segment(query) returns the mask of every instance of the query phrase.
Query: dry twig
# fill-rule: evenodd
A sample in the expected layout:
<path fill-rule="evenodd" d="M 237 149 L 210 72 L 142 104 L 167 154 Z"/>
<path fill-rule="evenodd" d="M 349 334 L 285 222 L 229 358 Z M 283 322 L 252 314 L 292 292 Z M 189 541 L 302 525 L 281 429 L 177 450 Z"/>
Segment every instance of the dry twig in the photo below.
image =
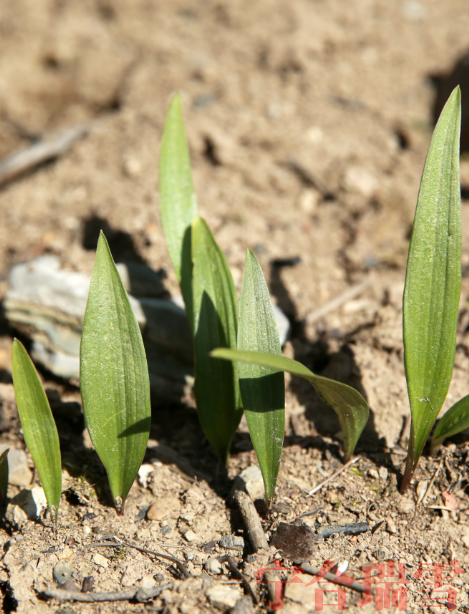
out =
<path fill-rule="evenodd" d="M 49 587 L 42 593 L 47 597 L 57 599 L 63 601 L 92 602 L 118 601 L 135 599 L 138 601 L 145 601 L 154 598 L 171 585 L 167 584 L 149 589 L 133 588 L 123 591 L 97 593 L 89 592 L 84 593 L 77 590 L 65 590 L 53 587 Z"/>
<path fill-rule="evenodd" d="M 359 460 L 361 458 L 358 456 L 349 461 L 338 470 L 318 485 L 309 492 L 307 496 L 311 496 L 313 495 L 333 480 L 350 466 Z"/>
<path fill-rule="evenodd" d="M 254 551 L 256 552 L 260 549 L 268 549 L 268 543 L 261 525 L 260 519 L 256 509 L 249 495 L 243 491 L 237 490 L 233 496 L 242 516 L 248 532 Z"/>
<path fill-rule="evenodd" d="M 362 584 L 355 581 L 350 577 L 343 574 L 339 576 L 329 572 L 325 573 L 320 569 L 311 565 L 307 564 L 302 564 L 301 567 L 303 571 L 309 575 L 317 576 L 321 577 L 330 582 L 348 587 L 358 592 L 362 593 L 366 591 L 366 587 Z"/>
<path fill-rule="evenodd" d="M 230 571 L 235 578 L 241 581 L 242 584 L 245 588 L 249 594 L 255 605 L 258 604 L 259 601 L 252 588 L 248 580 L 238 569 L 233 558 L 227 555 L 219 557 L 217 559 L 221 564 L 226 563 Z"/>
<path fill-rule="evenodd" d="M 41 164 L 56 158 L 63 154 L 76 142 L 88 134 L 91 128 L 92 122 L 77 124 L 65 130 L 54 139 L 39 141 L 27 149 L 12 155 L 0 162 L 0 187 L 19 176 Z"/>
<path fill-rule="evenodd" d="M 145 554 L 148 554 L 160 558 L 168 560 L 175 564 L 177 568 L 186 579 L 192 576 L 181 561 L 169 555 L 164 554 L 153 551 L 133 545 L 120 539 L 115 536 L 112 537 L 116 542 L 108 541 L 91 544 L 90 547 L 119 547 L 123 545 L 127 547 L 135 549 Z"/>

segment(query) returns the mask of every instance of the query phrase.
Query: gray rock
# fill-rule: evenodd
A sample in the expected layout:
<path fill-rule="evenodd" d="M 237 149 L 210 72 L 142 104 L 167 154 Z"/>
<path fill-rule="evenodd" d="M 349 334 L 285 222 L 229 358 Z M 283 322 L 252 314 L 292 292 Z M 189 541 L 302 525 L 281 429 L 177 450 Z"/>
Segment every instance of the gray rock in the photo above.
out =
<path fill-rule="evenodd" d="M 239 550 L 237 551 L 243 550 L 245 543 L 243 537 L 239 536 L 229 535 L 225 535 L 220 539 L 219 543 L 221 547 L 228 549 Z"/>
<path fill-rule="evenodd" d="M 3 303 L 7 319 L 11 325 L 33 340 L 32 358 L 60 377 L 79 379 L 79 353 L 82 325 L 89 289 L 90 278 L 86 275 L 62 269 L 57 258 L 53 256 L 43 256 L 32 261 L 13 267 L 10 273 L 8 290 Z M 174 301 L 161 298 L 165 291 L 159 275 L 145 265 L 119 264 L 118 268 L 125 287 L 143 297 L 139 299 L 129 294 L 131 305 L 141 328 L 149 364 L 151 392 L 155 403 L 160 404 L 179 401 L 189 391 L 193 381 L 192 374 L 193 353 L 191 336 L 184 310 Z"/>
<path fill-rule="evenodd" d="M 9 483 L 21 487 L 25 487 L 31 484 L 33 475 L 27 464 L 27 458 L 24 451 L 11 448 L 8 444 L 0 444 L 0 454 L 4 452 L 8 448 L 10 448 L 8 453 Z"/>
<path fill-rule="evenodd" d="M 66 581 L 71 581 L 73 576 L 76 572 L 75 568 L 69 563 L 67 561 L 61 560 L 54 566 L 53 573 L 54 580 L 61 585 L 65 584 Z"/>

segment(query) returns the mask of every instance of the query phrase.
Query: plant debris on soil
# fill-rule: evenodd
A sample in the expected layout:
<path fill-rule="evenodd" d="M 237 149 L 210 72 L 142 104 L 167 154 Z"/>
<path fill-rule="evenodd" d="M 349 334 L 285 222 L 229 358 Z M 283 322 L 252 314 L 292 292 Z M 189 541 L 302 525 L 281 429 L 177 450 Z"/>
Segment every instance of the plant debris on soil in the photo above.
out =
<path fill-rule="evenodd" d="M 469 612 L 469 438 L 466 432 L 446 441 L 435 459 L 426 447 L 411 488 L 403 497 L 397 489 L 404 465 L 409 431 L 409 412 L 403 364 L 401 303 L 407 250 L 421 173 L 435 118 L 449 92 L 459 81 L 463 98 L 462 150 L 463 289 L 453 379 L 444 410 L 469 392 L 469 180 L 467 104 L 469 14 L 465 0 L 362 0 L 355 2 L 296 0 L 169 2 L 86 0 L 82 2 L 5 2 L 0 8 L 0 160 L 49 142 L 46 154 L 11 174 L 0 187 L 0 301 L 6 294 L 11 267 L 46 254 L 55 255 L 63 268 L 90 275 L 99 231 L 103 228 L 116 262 L 144 264 L 160 274 L 166 296 L 180 294 L 163 239 L 158 213 L 157 158 L 165 114 L 172 92 L 181 91 L 200 210 L 226 255 L 239 290 L 246 247 L 253 248 L 263 268 L 274 300 L 291 322 L 291 336 L 283 351 L 319 374 L 354 385 L 368 400 L 372 415 L 355 451 L 360 459 L 313 494 L 308 494 L 342 467 L 340 426 L 334 412 L 322 404 L 309 383 L 287 375 L 285 443 L 275 499 L 266 510 L 256 460 L 244 419 L 233 441 L 229 466 L 224 472 L 203 436 L 189 391 L 176 403 L 155 403 L 147 455 L 121 515 L 116 516 L 104 471 L 85 431 L 77 382 L 41 372 L 60 435 L 63 463 L 63 493 L 56 533 L 21 432 L 11 380 L 11 343 L 15 333 L 0 310 L 0 452 L 10 447 L 9 501 L 0 530 L 0 599 L 4 613 L 70 613 L 161 612 L 166 614 L 229 611 L 239 614 L 282 609 L 281 613 L 337 612 L 340 598 L 349 612 Z M 232 492 L 233 481 L 248 468 L 242 487 L 254 501 L 269 548 L 254 548 Z M 279 544 L 278 533 L 308 537 Z M 76 135 L 61 151 L 57 144 L 63 135 Z M 26 326 L 18 336 L 28 345 Z"/>

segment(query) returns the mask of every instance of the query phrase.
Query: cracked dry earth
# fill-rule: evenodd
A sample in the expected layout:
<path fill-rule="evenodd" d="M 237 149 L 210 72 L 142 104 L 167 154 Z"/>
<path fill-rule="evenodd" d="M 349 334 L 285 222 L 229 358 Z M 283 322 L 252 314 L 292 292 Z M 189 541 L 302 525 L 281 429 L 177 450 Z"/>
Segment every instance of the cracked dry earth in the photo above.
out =
<path fill-rule="evenodd" d="M 0 5 L 0 157 L 6 156 L 77 122 L 91 122 L 91 132 L 63 155 L 0 188 L 0 300 L 7 290 L 10 267 L 43 254 L 57 255 L 63 267 L 90 274 L 94 258 L 93 228 L 102 224 L 113 238 L 115 259 L 142 262 L 167 272 L 165 287 L 174 296 L 178 291 L 162 236 L 158 215 L 157 158 L 165 113 L 171 92 L 181 90 L 200 209 L 226 254 L 239 290 L 246 246 L 254 249 L 266 274 L 271 293 L 293 326 L 285 352 L 319 373 L 355 385 L 367 398 L 373 414 L 357 449 L 360 460 L 310 498 L 308 492 L 342 466 L 339 427 L 333 412 L 323 406 L 308 383 L 287 377 L 287 430 L 276 498 L 270 511 L 258 508 L 269 540 L 280 522 L 303 523 L 316 531 L 327 525 L 368 522 L 370 529 L 358 535 L 337 534 L 316 543 L 309 563 L 319 568 L 326 560 L 348 565 L 346 573 L 360 581 L 370 568 L 381 575 L 382 603 L 336 585 L 316 582 L 292 569 L 293 560 L 277 558 L 284 614 L 301 614 L 314 611 L 336 612 L 339 596 L 349 612 L 397 612 L 393 596 L 405 598 L 400 611 L 468 611 L 469 534 L 468 517 L 467 433 L 448 440 L 435 460 L 425 453 L 408 495 L 397 493 L 408 437 L 408 408 L 402 358 L 401 303 L 407 247 L 421 172 L 436 111 L 456 79 L 461 83 L 464 101 L 468 95 L 466 61 L 469 16 L 466 0 L 358 0 L 346 4 L 337 0 L 219 0 L 158 2 L 146 0 L 21 0 Z M 85 434 L 78 388 L 43 371 L 42 375 L 59 428 L 64 462 L 63 493 L 57 535 L 44 511 L 33 521 L 11 505 L 1 529 L 0 584 L 3 612 L 85 613 L 144 612 L 176 613 L 269 611 L 268 584 L 257 581 L 277 551 L 253 554 L 241 519 L 229 496 L 234 477 L 257 463 L 244 422 L 235 437 L 227 474 L 221 471 L 200 430 L 190 396 L 172 408 L 156 403 L 144 472 L 132 488 L 123 518 L 112 509 L 103 470 Z M 445 409 L 468 392 L 469 188 L 468 134 L 463 114 L 462 156 L 463 284 L 455 370 Z M 43 597 L 47 586 L 56 587 L 53 571 L 59 561 L 72 566 L 76 585 L 92 575 L 96 592 L 160 587 L 153 599 L 95 603 L 60 602 Z M 11 382 L 11 344 L 14 331 L 0 318 L 0 444 L 24 450 Z M 230 554 L 253 588 L 260 605 L 238 600 L 244 591 L 230 570 L 212 560 Z M 10 499 L 26 486 L 40 486 L 27 452 L 22 474 L 9 486 Z M 368 280 L 360 294 L 319 316 L 316 310 L 349 288 Z M 244 537 L 244 550 L 229 550 L 219 544 L 224 536 Z M 176 557 L 191 576 L 185 579 L 172 562 L 132 547 Z"/>

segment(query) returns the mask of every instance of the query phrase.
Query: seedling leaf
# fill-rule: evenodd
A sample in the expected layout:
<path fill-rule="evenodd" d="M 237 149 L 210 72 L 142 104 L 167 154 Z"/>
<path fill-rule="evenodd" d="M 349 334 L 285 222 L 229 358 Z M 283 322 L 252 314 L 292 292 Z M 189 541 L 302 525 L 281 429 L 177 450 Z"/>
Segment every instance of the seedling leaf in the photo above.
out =
<path fill-rule="evenodd" d="M 446 438 L 455 435 L 465 429 L 469 428 L 469 395 L 456 402 L 448 411 L 447 411 L 438 423 L 434 432 L 431 447 L 432 454 L 435 454 L 440 446 Z"/>
<path fill-rule="evenodd" d="M 252 364 L 240 362 L 238 366 L 239 381 L 244 410 L 254 448 L 257 456 L 264 480 L 267 502 L 273 497 L 282 453 L 285 418 L 285 389 L 283 372 L 278 369 Z M 268 290 L 261 267 L 252 251 L 247 249 L 240 303 L 238 338 L 238 350 L 260 351 L 280 356 L 282 355 L 277 326 Z"/>
<path fill-rule="evenodd" d="M 242 416 L 242 405 L 238 381 L 238 366 L 211 359 L 209 352 L 218 346 L 236 348 L 237 338 L 238 301 L 234 284 L 226 259 L 213 237 L 205 221 L 201 218 L 196 218 L 192 228 L 193 288 L 195 371 L 195 397 L 200 422 L 204 432 L 215 451 L 223 462 L 227 462 L 231 441 Z"/>
<path fill-rule="evenodd" d="M 92 441 L 106 469 L 116 508 L 120 511 L 143 459 L 148 439 L 151 415 L 149 379 L 145 352 L 140 330 L 110 252 L 105 236 L 101 233 L 98 244 L 83 327 L 80 356 L 81 362 L 81 389 L 85 419 Z"/>
<path fill-rule="evenodd" d="M 456 331 L 461 284 L 461 224 L 459 170 L 460 90 L 456 87 L 445 106 L 433 134 L 422 176 L 408 258 L 403 303 L 403 318 L 404 358 L 408 392 L 412 416 L 412 425 L 405 476 L 401 485 L 402 492 L 408 486 L 430 432 L 446 397 L 452 375 L 455 353 Z"/>
<path fill-rule="evenodd" d="M 369 407 L 358 391 L 348 385 L 314 374 L 302 364 L 286 357 L 258 352 L 237 351 L 219 348 L 211 352 L 211 357 L 234 361 L 250 363 L 285 371 L 303 378 L 310 382 L 322 400 L 336 411 L 341 425 L 344 437 L 344 448 L 345 460 L 350 460 L 358 440 L 367 422 L 369 415 Z"/>
<path fill-rule="evenodd" d="M 180 94 L 175 94 L 171 102 L 166 118 L 160 152 L 159 171 L 160 212 L 163 231 L 171 260 L 183 295 L 189 320 L 192 325 L 192 293 L 191 288 L 192 272 L 191 249 L 191 225 L 197 214 L 196 197 L 193 184 L 188 146 L 184 126 Z"/>
<path fill-rule="evenodd" d="M 4 504 L 7 498 L 7 493 L 9 477 L 9 472 L 8 457 L 9 447 L 0 455 L 0 504 Z"/>
<path fill-rule="evenodd" d="M 61 495 L 62 480 L 61 469 L 61 459 L 59 439 L 54 419 L 43 387 L 36 370 L 22 343 L 15 338 L 12 349 L 12 372 L 16 399 L 25 441 L 38 471 L 51 514 L 56 524 Z"/>

